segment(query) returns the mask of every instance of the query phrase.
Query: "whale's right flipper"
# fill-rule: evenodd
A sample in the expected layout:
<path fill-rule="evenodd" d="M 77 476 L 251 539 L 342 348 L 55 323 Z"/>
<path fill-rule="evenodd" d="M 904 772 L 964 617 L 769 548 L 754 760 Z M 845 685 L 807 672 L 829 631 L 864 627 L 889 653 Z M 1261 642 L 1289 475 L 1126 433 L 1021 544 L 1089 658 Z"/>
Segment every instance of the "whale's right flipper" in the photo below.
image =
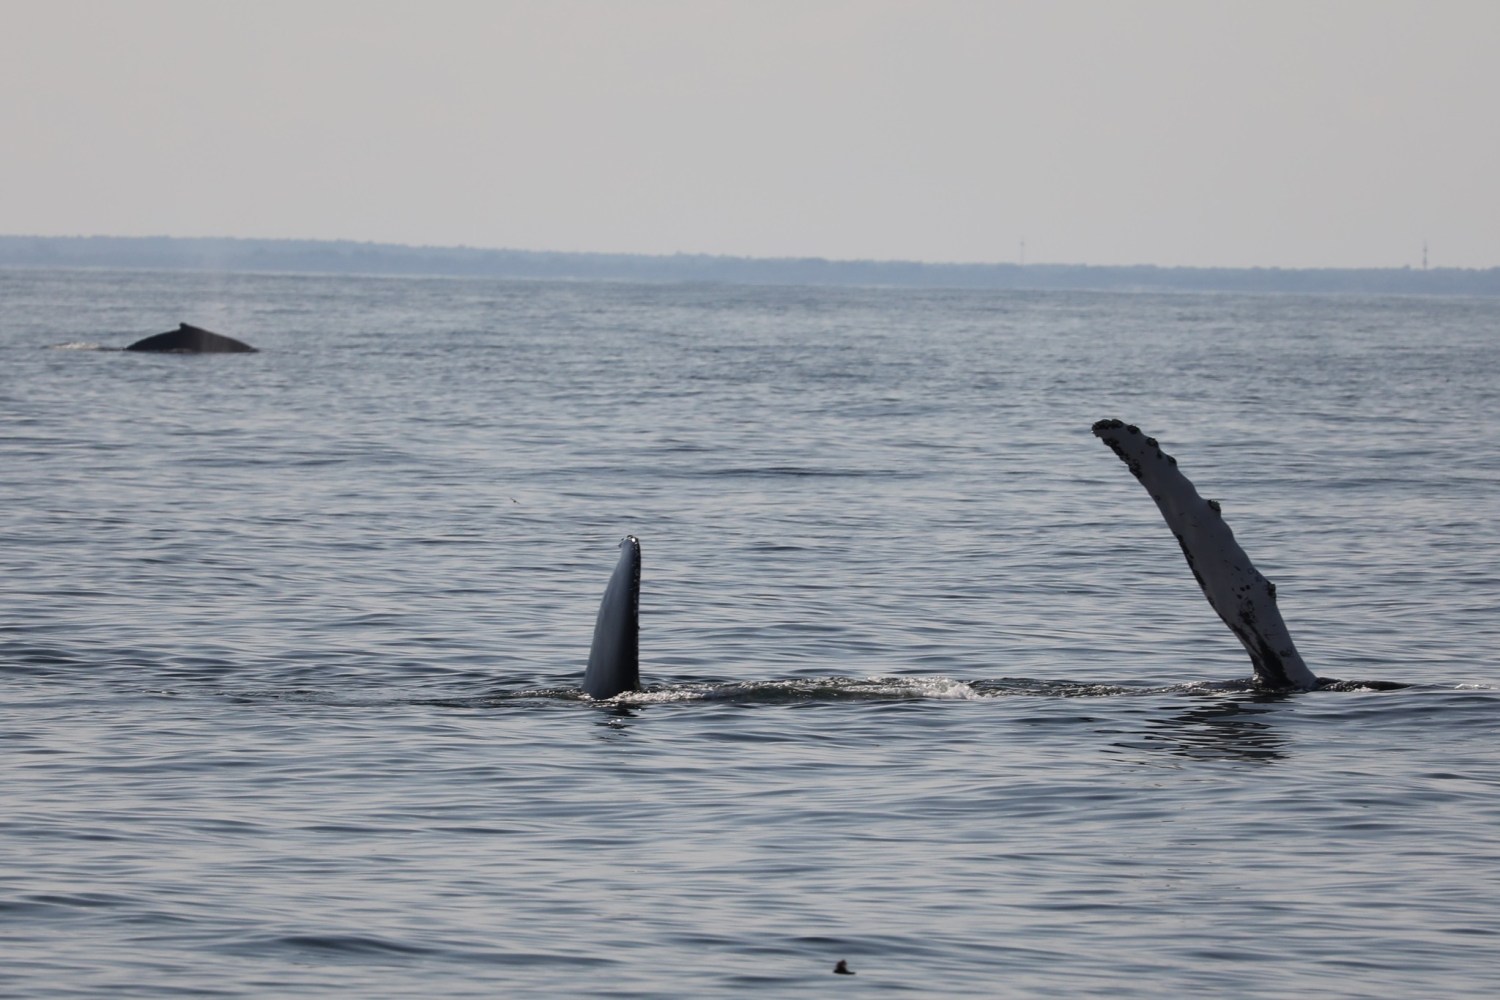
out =
<path fill-rule="evenodd" d="M 1300 657 L 1277 606 L 1275 586 L 1256 570 L 1222 518 L 1217 502 L 1203 499 L 1177 467 L 1177 461 L 1160 450 L 1156 440 L 1143 434 L 1138 427 L 1112 419 L 1096 422 L 1091 430 L 1122 459 L 1151 495 L 1181 547 L 1194 576 L 1212 607 L 1245 647 L 1252 662 L 1257 683 L 1267 688 L 1312 690 L 1320 683 Z"/>
<path fill-rule="evenodd" d="M 590 654 L 582 686 L 583 691 L 594 699 L 607 699 L 626 691 L 639 690 L 638 623 L 640 579 L 640 546 L 637 538 L 631 534 L 620 542 L 621 556 L 608 584 L 599 608 Z"/>

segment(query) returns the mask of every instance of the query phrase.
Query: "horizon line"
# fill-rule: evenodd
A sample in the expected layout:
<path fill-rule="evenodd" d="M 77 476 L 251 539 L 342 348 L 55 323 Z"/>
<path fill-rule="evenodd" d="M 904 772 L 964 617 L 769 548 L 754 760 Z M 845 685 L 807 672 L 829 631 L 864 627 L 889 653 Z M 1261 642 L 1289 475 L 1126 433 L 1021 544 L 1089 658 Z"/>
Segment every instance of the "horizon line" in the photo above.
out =
<path fill-rule="evenodd" d="M 0 240 L 80 240 L 267 243 L 341 245 L 400 250 L 522 254 L 542 256 L 637 258 L 667 261 L 677 258 L 778 263 L 790 262 L 865 265 L 898 265 L 943 268 L 1013 268 L 1019 270 L 1055 268 L 1087 268 L 1133 270 L 1261 271 L 1295 272 L 1300 271 L 1446 271 L 1479 272 L 1500 270 L 1500 265 L 1472 266 L 1409 264 L 1393 265 L 1158 264 L 1154 263 L 1105 264 L 1084 262 L 995 260 L 985 261 L 929 260 L 917 258 L 837 257 L 792 254 L 768 256 L 702 251 L 657 251 L 565 250 L 461 244 L 409 243 L 341 237 L 185 236 L 162 233 L 145 235 L 0 233 Z"/>

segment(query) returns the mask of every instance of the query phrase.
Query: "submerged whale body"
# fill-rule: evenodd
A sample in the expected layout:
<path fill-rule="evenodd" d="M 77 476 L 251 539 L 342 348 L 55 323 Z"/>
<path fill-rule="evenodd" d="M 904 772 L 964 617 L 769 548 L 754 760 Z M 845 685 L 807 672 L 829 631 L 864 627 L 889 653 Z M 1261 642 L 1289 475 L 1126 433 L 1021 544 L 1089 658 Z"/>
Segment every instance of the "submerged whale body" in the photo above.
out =
<path fill-rule="evenodd" d="M 1202 498 L 1171 456 L 1163 453 L 1156 440 L 1142 433 L 1139 428 L 1111 418 L 1094 423 L 1092 430 L 1120 458 L 1151 495 L 1176 538 L 1194 576 L 1211 606 L 1244 646 L 1252 662 L 1257 685 L 1275 689 L 1313 690 L 1320 682 L 1302 660 L 1278 609 L 1275 586 L 1257 571 L 1222 518 L 1218 502 Z"/>
<path fill-rule="evenodd" d="M 639 690 L 638 621 L 641 561 L 639 540 L 631 534 L 620 542 L 621 555 L 604 593 L 599 609 L 588 662 L 582 685 L 583 691 L 594 699 L 608 699 L 625 692 Z"/>
<path fill-rule="evenodd" d="M 180 323 L 179 329 L 148 337 L 131 344 L 123 349 L 128 351 L 178 353 L 232 353 L 257 352 L 256 348 L 238 340 L 185 323 Z"/>

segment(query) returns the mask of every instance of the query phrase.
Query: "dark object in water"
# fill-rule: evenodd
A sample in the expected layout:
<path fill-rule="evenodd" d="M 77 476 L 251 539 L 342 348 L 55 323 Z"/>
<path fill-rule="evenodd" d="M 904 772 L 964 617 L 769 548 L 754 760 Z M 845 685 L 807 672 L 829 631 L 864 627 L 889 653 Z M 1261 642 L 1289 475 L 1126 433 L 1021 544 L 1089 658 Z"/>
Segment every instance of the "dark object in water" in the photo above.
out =
<path fill-rule="evenodd" d="M 166 332 L 143 339 L 128 346 L 123 350 L 132 351 L 183 353 L 215 353 L 256 352 L 257 349 L 236 339 L 225 336 L 182 322 L 178 330 Z"/>
<path fill-rule="evenodd" d="M 854 971 L 848 968 L 846 960 L 839 960 L 836 965 L 833 971 L 837 974 L 854 975 Z"/>

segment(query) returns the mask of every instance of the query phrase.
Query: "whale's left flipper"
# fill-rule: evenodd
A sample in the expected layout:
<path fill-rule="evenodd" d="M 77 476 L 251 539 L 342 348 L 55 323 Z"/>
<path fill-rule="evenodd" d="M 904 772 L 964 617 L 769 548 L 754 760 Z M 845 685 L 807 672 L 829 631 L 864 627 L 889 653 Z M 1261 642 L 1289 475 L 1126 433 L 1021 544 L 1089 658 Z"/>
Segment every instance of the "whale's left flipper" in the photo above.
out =
<path fill-rule="evenodd" d="M 1257 684 L 1268 688 L 1312 690 L 1319 683 L 1300 656 L 1277 607 L 1275 586 L 1257 571 L 1221 517 L 1218 503 L 1201 497 L 1191 483 L 1178 469 L 1175 459 L 1161 451 L 1156 441 L 1142 433 L 1138 427 L 1112 419 L 1095 422 L 1092 432 L 1104 441 L 1129 468 L 1151 495 L 1179 543 L 1194 576 L 1212 607 L 1239 639 L 1251 657 Z"/>
<path fill-rule="evenodd" d="M 626 691 L 639 690 L 638 622 L 640 579 L 640 546 L 637 538 L 631 534 L 620 542 L 621 556 L 608 584 L 599 608 L 589 659 L 582 686 L 584 692 L 595 699 L 607 699 Z"/>

